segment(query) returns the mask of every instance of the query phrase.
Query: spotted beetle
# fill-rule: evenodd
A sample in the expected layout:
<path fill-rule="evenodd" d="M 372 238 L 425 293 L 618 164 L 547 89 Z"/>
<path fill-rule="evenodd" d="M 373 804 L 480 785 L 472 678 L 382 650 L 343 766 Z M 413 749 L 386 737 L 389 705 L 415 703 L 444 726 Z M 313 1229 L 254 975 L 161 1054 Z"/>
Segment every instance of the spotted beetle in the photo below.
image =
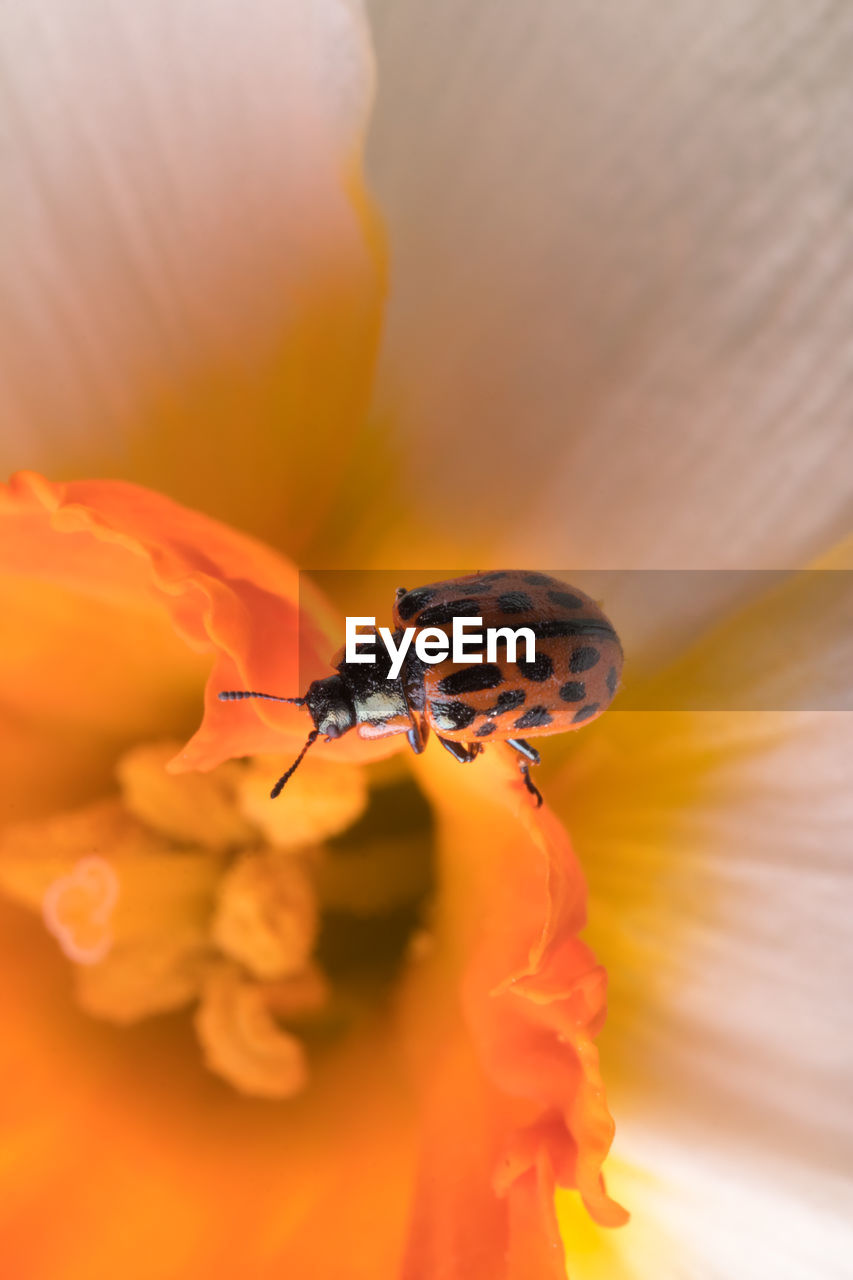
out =
<path fill-rule="evenodd" d="M 406 627 L 439 629 L 450 635 L 454 617 L 482 618 L 483 628 L 530 627 L 535 637 L 535 660 L 508 661 L 507 653 L 487 662 L 484 648 L 479 661 L 455 662 L 449 657 L 428 665 L 409 648 L 398 677 L 390 678 L 391 660 L 387 650 L 377 645 L 374 664 L 336 662 L 334 675 L 313 682 L 303 697 L 291 698 L 252 691 L 222 691 L 220 700 L 264 698 L 306 707 L 315 725 L 296 760 L 276 783 L 270 795 L 275 799 L 319 735 L 330 741 L 355 728 L 360 737 L 374 739 L 404 732 L 414 753 L 423 752 L 430 729 L 458 762 L 471 763 L 487 744 L 502 741 L 517 752 L 524 783 L 539 805 L 543 799 L 529 776 L 529 766 L 539 764 L 539 754 L 526 738 L 574 730 L 596 719 L 611 703 L 620 681 L 623 656 L 617 633 L 596 603 L 587 595 L 546 574 L 523 571 L 500 571 L 463 577 L 397 592 L 394 610 L 395 641 Z"/>

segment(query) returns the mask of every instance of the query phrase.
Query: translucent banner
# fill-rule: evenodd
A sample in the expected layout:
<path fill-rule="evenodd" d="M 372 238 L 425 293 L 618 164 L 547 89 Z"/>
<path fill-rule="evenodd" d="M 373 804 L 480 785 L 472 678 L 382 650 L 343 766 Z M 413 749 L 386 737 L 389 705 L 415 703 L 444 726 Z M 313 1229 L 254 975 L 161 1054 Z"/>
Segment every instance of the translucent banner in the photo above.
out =
<path fill-rule="evenodd" d="M 539 574 L 559 580 L 555 595 L 571 596 L 572 587 L 592 598 L 618 634 L 626 658 L 621 682 L 612 706 L 614 711 L 853 711 L 853 572 L 844 570 L 756 571 L 677 570 L 583 571 L 564 569 L 511 570 L 487 569 L 329 570 L 304 571 L 300 577 L 301 606 L 313 616 L 324 610 L 329 640 L 323 663 L 343 659 L 346 618 L 375 618 L 375 626 L 394 629 L 393 610 L 398 589 L 435 591 L 422 599 L 447 603 L 464 599 L 464 616 L 476 618 L 480 603 L 487 615 L 496 597 L 511 600 L 506 622 L 519 627 L 532 620 L 525 610 L 525 574 L 532 582 Z M 311 680 L 331 673 L 331 666 L 318 665 L 315 639 L 313 651 L 300 645 L 300 694 Z M 445 592 L 438 586 L 475 574 L 482 581 Z M 585 611 L 578 605 L 568 616 L 583 626 Z M 425 618 L 445 618 L 434 606 Z"/>

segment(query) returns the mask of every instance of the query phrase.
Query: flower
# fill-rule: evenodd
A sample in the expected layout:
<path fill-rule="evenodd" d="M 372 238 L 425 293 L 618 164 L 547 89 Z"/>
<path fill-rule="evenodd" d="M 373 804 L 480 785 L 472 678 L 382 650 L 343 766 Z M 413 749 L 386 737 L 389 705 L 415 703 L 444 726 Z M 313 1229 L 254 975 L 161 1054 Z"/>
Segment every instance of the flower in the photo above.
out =
<path fill-rule="evenodd" d="M 781 14 L 769 3 L 674 19 L 643 3 L 618 18 L 594 6 L 471 6 L 460 25 L 458 6 L 370 5 L 380 82 L 367 159 L 392 241 L 391 299 L 378 382 L 367 423 L 384 279 L 382 237 L 358 176 L 372 80 L 368 44 L 355 6 L 257 4 L 232 14 L 196 4 L 96 7 L 39 1 L 7 21 L 10 221 L 0 247 L 4 463 L 61 476 L 121 475 L 165 491 L 314 565 L 519 564 L 702 569 L 810 564 L 849 529 L 846 171 L 842 163 L 845 28 L 840 14 Z M 572 1276 L 829 1274 L 849 1252 L 844 974 L 849 938 L 841 888 L 848 845 L 850 714 L 840 711 L 713 715 L 613 711 L 574 743 L 549 742 L 542 787 L 571 832 L 592 887 L 589 939 L 609 965 L 611 1018 L 599 1042 L 620 1128 L 607 1187 L 634 1212 L 626 1229 L 599 1233 L 569 1192 L 556 1200 Z M 349 1037 L 321 1117 L 289 1101 L 287 1131 L 198 1069 L 199 1040 L 182 1012 L 116 1030 L 74 1012 L 66 960 L 36 917 L 3 911 L 11 1185 L 4 1185 L 4 1242 L 46 1275 L 88 1276 L 146 1258 L 162 1274 L 216 1273 L 228 1224 L 257 1247 L 262 1274 L 286 1248 L 337 1274 L 346 1241 L 369 1239 L 393 1267 L 411 1183 L 398 1175 L 414 1145 L 402 1069 L 383 1099 L 369 1089 L 346 1131 L 338 1102 L 377 1044 Z M 193 727 L 210 660 L 179 641 L 161 606 L 142 609 L 132 571 L 126 593 L 103 566 L 109 591 L 86 579 L 85 623 L 112 647 L 76 648 L 80 582 L 32 583 L 16 572 L 3 632 L 25 640 L 4 652 L 2 758 L 6 815 L 20 822 L 87 808 L 110 791 L 121 759 L 126 794 L 154 794 L 153 742 L 184 740 Z M 611 578 L 608 602 L 637 665 L 662 669 L 711 628 L 692 660 L 707 678 L 719 621 L 746 604 L 751 628 L 775 616 L 738 575 L 692 575 L 649 607 L 647 577 Z M 47 899 L 55 936 L 98 954 L 114 885 L 100 862 L 88 860 Z M 849 670 L 849 623 L 824 616 L 787 670 L 798 679 Z M 429 782 L 441 762 L 424 759 L 417 775 L 444 796 L 485 781 L 482 773 Z M 437 1006 L 423 980 L 424 1011 L 412 994 L 412 1058 Z M 345 1135 L 349 1162 L 331 1171 L 319 1156 Z M 376 1275 L 376 1257 L 352 1255 L 351 1272 Z M 217 946 L 240 938 L 231 910 Z M 300 1134 L 298 1169 L 281 1161 Z M 430 1207 L 426 1174 L 416 1205 Z"/>
<path fill-rule="evenodd" d="M 397 1249 L 407 1274 L 562 1274 L 563 1258 L 553 1207 L 555 1180 L 575 1188 L 600 1223 L 621 1223 L 626 1216 L 604 1191 L 601 1169 L 612 1135 L 593 1039 L 604 1018 L 604 973 L 577 935 L 585 920 L 583 879 L 560 824 L 534 806 L 509 760 L 493 758 L 464 786 L 434 759 L 424 777 L 440 832 L 437 905 L 426 913 L 432 877 L 411 795 L 386 835 L 369 823 L 346 853 L 330 845 L 362 817 L 367 801 L 363 771 L 345 759 L 371 755 L 371 745 L 344 739 L 323 758 L 307 760 L 282 806 L 272 809 L 264 779 L 278 772 L 264 754 L 302 736 L 304 714 L 291 707 L 228 709 L 215 696 L 223 686 L 293 688 L 300 644 L 319 657 L 325 633 L 310 609 L 299 616 L 293 571 L 265 547 L 145 490 L 109 480 L 52 485 L 30 472 L 14 477 L 0 505 L 12 592 L 60 603 L 70 651 L 108 651 L 108 667 L 121 658 L 100 616 L 82 607 L 91 597 L 130 617 L 120 640 L 165 611 L 183 643 L 214 655 L 203 724 L 186 747 L 142 742 L 117 758 L 118 789 L 80 808 L 8 825 L 0 845 L 0 887 L 37 911 L 74 966 L 76 1002 L 84 1012 L 120 1025 L 195 1005 L 194 1028 L 206 1065 L 245 1096 L 278 1101 L 305 1098 L 294 1121 L 279 1109 L 265 1119 L 288 1138 L 290 1177 L 304 1164 L 321 1175 L 303 1210 L 316 1222 L 335 1214 L 327 1178 L 360 1157 L 414 1186 L 411 1208 L 403 1198 L 378 1230 L 364 1222 L 351 1244 L 366 1274 L 391 1274 Z M 222 1213 L 214 1237 L 221 1274 L 261 1267 L 265 1254 L 245 1222 Z M 221 1099 L 205 1093 L 182 1064 L 181 1125 L 222 1125 Z M 321 1274 L 323 1251 L 298 1231 L 275 1246 L 275 1265 Z M 320 1149 L 299 1132 L 328 1106 L 338 1122 Z M 402 1154 L 383 1148 L 389 1113 L 410 1131 Z M 254 1145 L 237 1132 L 218 1159 L 220 1177 L 239 1149 L 254 1160 Z M 40 1096 L 40 1112 L 64 1114 L 63 1090 L 52 1080 Z M 121 1067 L 136 1091 L 152 1066 L 144 1058 Z M 41 675 L 28 654 L 20 674 L 23 702 Z M 364 1170 L 357 1195 L 375 1207 L 379 1188 Z M 419 929 L 428 928 L 431 953 L 415 965 Z M 75 690 L 89 702 L 99 696 L 97 675 Z M 151 678 L 172 683 L 184 673 L 161 664 Z M 133 1192 L 145 1204 L 149 1174 L 141 1172 Z M 187 1275 L 210 1266 L 195 1257 L 182 1263 Z M 98 1210 L 119 1214 L 103 1188 Z M 89 1103 L 79 1120 L 96 1128 Z M 409 1117 L 395 1092 L 410 1093 Z M 399 989 L 389 1007 L 389 973 Z M 24 1103 L 18 1124 L 32 1122 Z"/>

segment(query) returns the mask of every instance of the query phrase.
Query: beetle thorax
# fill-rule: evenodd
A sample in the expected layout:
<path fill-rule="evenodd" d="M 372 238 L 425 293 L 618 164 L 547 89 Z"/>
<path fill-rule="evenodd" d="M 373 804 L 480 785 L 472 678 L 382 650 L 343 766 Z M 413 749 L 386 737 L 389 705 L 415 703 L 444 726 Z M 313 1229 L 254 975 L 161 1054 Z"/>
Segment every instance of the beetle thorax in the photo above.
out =
<path fill-rule="evenodd" d="M 338 677 L 354 710 L 356 723 L 360 725 L 387 725 L 404 717 L 411 724 L 411 714 L 404 690 L 402 677 L 391 678 L 389 674 L 391 662 L 390 656 L 384 646 L 378 645 L 374 649 L 375 661 L 371 663 L 341 663 L 338 667 Z"/>

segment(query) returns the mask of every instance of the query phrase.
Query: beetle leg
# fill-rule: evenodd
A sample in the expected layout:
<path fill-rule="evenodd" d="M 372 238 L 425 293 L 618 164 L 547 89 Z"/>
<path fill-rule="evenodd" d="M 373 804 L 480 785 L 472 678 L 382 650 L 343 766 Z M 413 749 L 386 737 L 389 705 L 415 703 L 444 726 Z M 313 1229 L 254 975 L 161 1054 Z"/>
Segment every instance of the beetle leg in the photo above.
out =
<path fill-rule="evenodd" d="M 519 763 L 520 771 L 526 787 L 536 800 L 537 807 L 541 807 L 543 801 L 543 797 L 530 777 L 529 770 L 529 764 L 522 759 Z"/>
<path fill-rule="evenodd" d="M 407 733 L 407 739 L 412 750 L 416 754 L 421 754 L 425 748 L 429 732 L 429 728 L 425 721 L 419 721 L 413 717 L 412 720 L 412 727 Z"/>
<path fill-rule="evenodd" d="M 511 747 L 524 757 L 530 764 L 537 765 L 540 763 L 540 755 L 537 749 L 533 747 L 524 739 L 507 739 L 507 745 Z"/>
<path fill-rule="evenodd" d="M 472 744 L 468 748 L 462 743 L 452 740 L 445 739 L 439 736 L 439 740 L 444 748 L 460 763 L 468 763 L 472 761 L 479 755 L 482 750 L 481 744 Z"/>
<path fill-rule="evenodd" d="M 519 754 L 519 766 L 526 788 L 536 799 L 537 807 L 541 807 L 543 800 L 542 796 L 530 777 L 529 770 L 531 765 L 537 765 L 541 762 L 539 752 L 524 739 L 508 739 L 507 744 Z"/>

